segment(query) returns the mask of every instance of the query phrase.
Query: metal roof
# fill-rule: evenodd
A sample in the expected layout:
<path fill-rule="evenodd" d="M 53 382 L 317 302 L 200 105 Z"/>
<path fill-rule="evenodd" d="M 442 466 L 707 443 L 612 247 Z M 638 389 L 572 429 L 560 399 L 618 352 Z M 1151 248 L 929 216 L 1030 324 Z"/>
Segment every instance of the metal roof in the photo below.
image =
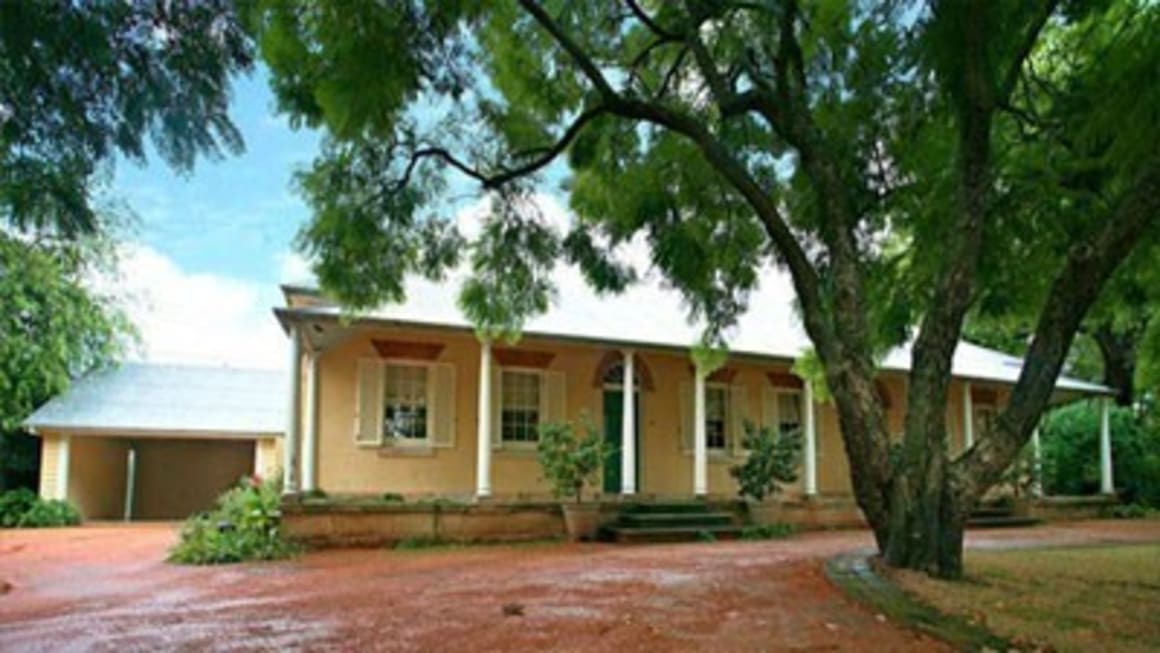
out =
<path fill-rule="evenodd" d="M 127 363 L 97 372 L 77 381 L 65 392 L 42 405 L 25 421 L 28 427 L 40 430 L 57 430 L 76 433 L 84 432 L 187 435 L 226 436 L 281 435 L 285 429 L 287 375 L 281 371 L 150 363 Z"/>
<path fill-rule="evenodd" d="M 547 312 L 528 321 L 523 331 L 525 335 L 633 346 L 686 349 L 698 340 L 702 327 L 689 321 L 687 311 L 676 292 L 665 287 L 658 278 L 647 279 L 617 295 L 597 295 L 576 271 L 562 265 L 553 277 L 559 293 Z M 793 307 L 795 295 L 787 274 L 771 268 L 762 271 L 763 285 L 751 294 L 748 310 L 728 334 L 728 347 L 732 353 L 793 361 L 812 346 Z M 472 328 L 458 307 L 457 297 L 466 273 L 458 271 L 442 283 L 411 276 L 406 283 L 406 301 L 389 305 L 359 316 L 368 321 L 463 329 Z M 952 373 L 956 378 L 1014 384 L 1021 370 L 1022 359 L 962 341 L 955 351 Z M 310 318 L 330 320 L 343 316 L 340 308 L 334 304 L 276 309 L 279 320 Z M 881 363 L 883 370 L 902 372 L 909 371 L 911 356 L 909 343 L 891 350 Z M 1057 389 L 1091 394 L 1109 394 L 1113 391 L 1101 385 L 1062 376 L 1057 380 Z M 318 295 L 316 284 L 298 283 L 282 287 L 286 295 Z"/>

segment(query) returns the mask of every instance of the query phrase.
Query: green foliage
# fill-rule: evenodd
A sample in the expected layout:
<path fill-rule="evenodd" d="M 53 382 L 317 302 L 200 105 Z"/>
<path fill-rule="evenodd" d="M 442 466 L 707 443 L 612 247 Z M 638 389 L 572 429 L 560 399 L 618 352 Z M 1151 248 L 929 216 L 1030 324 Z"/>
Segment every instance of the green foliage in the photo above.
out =
<path fill-rule="evenodd" d="M 701 542 L 710 543 L 718 541 L 717 536 L 711 531 L 702 529 L 696 532 L 696 541 Z"/>
<path fill-rule="evenodd" d="M 34 492 L 25 488 L 0 493 L 0 528 L 39 528 L 79 525 L 82 519 L 76 508 L 67 501 L 42 499 Z"/>
<path fill-rule="evenodd" d="M 405 503 L 406 499 L 402 494 L 388 492 L 380 495 L 380 499 L 383 503 L 392 504 L 400 504 Z"/>
<path fill-rule="evenodd" d="M 1126 504 L 1118 504 L 1112 507 L 1106 512 L 1106 516 L 1115 519 L 1123 519 L 1127 520 L 1151 518 L 1157 513 L 1156 509 L 1139 503 L 1130 503 Z"/>
<path fill-rule="evenodd" d="M 791 371 L 806 382 L 811 384 L 814 400 L 818 402 L 829 402 L 832 398 L 826 381 L 824 365 L 815 350 L 811 348 L 796 359 Z"/>
<path fill-rule="evenodd" d="M 595 483 L 606 459 L 610 453 L 600 432 L 592 421 L 585 414 L 580 421 L 585 435 L 577 435 L 571 423 L 545 423 L 540 425 L 537 452 L 541 469 L 556 496 L 574 498 L 577 502 L 581 501 L 585 487 Z"/>
<path fill-rule="evenodd" d="M 19 520 L 15 527 L 22 528 L 41 528 L 71 526 L 79 525 L 81 521 L 80 512 L 70 503 L 63 500 L 51 499 L 53 500 L 37 500 Z"/>
<path fill-rule="evenodd" d="M 797 478 L 797 470 L 801 459 L 802 439 L 800 432 L 776 434 L 769 427 L 758 427 L 746 421 L 743 446 L 749 453 L 744 462 L 729 469 L 730 473 L 738 483 L 740 495 L 758 501 L 780 493 L 780 484 L 794 482 Z"/>
<path fill-rule="evenodd" d="M 246 478 L 218 498 L 214 509 L 206 513 L 194 515 L 185 522 L 178 543 L 170 550 L 169 560 L 176 563 L 201 565 L 231 563 L 259 560 L 272 560 L 286 558 L 296 552 L 297 547 L 285 538 L 281 531 L 280 486 L 276 481 L 261 482 L 254 478 Z"/>
<path fill-rule="evenodd" d="M 20 488 L 37 488 L 39 483 L 40 440 L 27 433 L 16 431 L 5 431 L 0 428 L 0 492 Z"/>
<path fill-rule="evenodd" d="M 6 308 L 0 312 L 0 474 L 4 475 L 0 487 L 10 487 L 23 477 L 25 484 L 35 479 L 39 444 L 21 431 L 23 422 L 36 407 L 66 389 L 71 380 L 112 363 L 132 339 L 133 329 L 113 297 L 96 292 L 87 281 L 94 272 L 109 271 L 115 260 L 110 242 L 96 237 L 61 240 L 47 236 L 32 240 L 0 230 L 0 304 Z"/>
<path fill-rule="evenodd" d="M 38 494 L 31 490 L 24 487 L 0 493 L 0 527 L 9 528 L 17 526 L 21 517 L 31 509 L 39 500 Z"/>
<path fill-rule="evenodd" d="M 237 19 L 238 3 L 220 0 L 175 5 L 159 0 L 134 2 L 0 2 L 0 120 L 0 221 L 31 229 L 56 229 L 66 235 L 94 232 L 99 226 L 99 214 L 91 205 L 91 185 L 108 174 L 117 155 L 141 164 L 146 158 L 146 139 L 165 162 L 180 171 L 189 171 L 198 155 L 218 156 L 242 150 L 242 137 L 227 116 L 231 75 L 252 69 L 253 45 Z"/>
<path fill-rule="evenodd" d="M 740 537 L 743 540 L 758 540 L 783 539 L 794 534 L 796 530 L 793 524 L 785 523 L 774 523 L 772 524 L 748 526 L 743 528 Z"/>
<path fill-rule="evenodd" d="M 1044 418 L 1041 428 L 1043 460 L 1044 489 L 1047 494 L 1076 495 L 1097 493 L 1100 488 L 1099 430 L 1100 426 L 1099 406 L 1092 402 L 1083 402 L 1070 405 L 1051 412 Z M 1113 408 L 1110 417 L 1113 453 L 1113 474 L 1116 487 L 1126 502 L 1137 502 L 1160 507 L 1160 432 L 1154 419 L 1135 414 L 1131 409 Z"/>

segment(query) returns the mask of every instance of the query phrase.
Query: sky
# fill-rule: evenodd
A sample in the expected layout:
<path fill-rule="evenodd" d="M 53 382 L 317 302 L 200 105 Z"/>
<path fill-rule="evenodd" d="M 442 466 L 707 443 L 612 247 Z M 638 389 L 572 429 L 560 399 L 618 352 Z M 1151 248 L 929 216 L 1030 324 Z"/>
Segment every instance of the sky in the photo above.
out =
<path fill-rule="evenodd" d="M 189 362 L 270 368 L 285 367 L 286 342 L 270 310 L 282 301 L 278 283 L 309 279 L 308 265 L 293 251 L 293 237 L 309 215 L 306 205 L 291 189 L 293 171 L 310 163 L 319 146 L 319 135 L 306 130 L 295 131 L 273 109 L 273 98 L 263 70 L 235 81 L 231 116 L 244 136 L 246 153 L 218 160 L 200 159 L 192 174 L 177 173 L 153 156 L 145 166 L 118 162 L 110 195 L 127 204 L 137 218 L 124 236 L 117 289 L 139 331 L 142 341 L 129 358 L 171 362 Z"/>
<path fill-rule="evenodd" d="M 320 145 L 320 134 L 290 129 L 285 117 L 276 115 L 264 70 L 259 69 L 250 77 L 236 79 L 231 114 L 247 145 L 244 154 L 219 160 L 200 160 L 192 174 L 177 174 L 154 156 L 144 167 L 121 161 L 117 166 L 111 190 L 112 197 L 128 205 L 137 218 L 121 249 L 119 277 L 99 282 L 120 298 L 139 333 L 141 343 L 130 352 L 129 359 L 264 368 L 285 368 L 288 361 L 287 340 L 271 310 L 284 302 L 278 284 L 310 280 L 309 266 L 293 245 L 295 235 L 308 218 L 308 208 L 291 187 L 293 172 L 311 163 Z M 620 258 L 643 274 L 641 286 L 625 297 L 632 313 L 658 311 L 681 321 L 680 301 L 650 267 L 649 247 L 642 233 L 620 251 Z M 763 287 L 752 295 L 750 319 L 761 333 L 775 323 L 794 329 L 790 306 L 793 292 L 785 276 L 770 269 L 764 271 Z M 535 200 L 543 219 L 562 231 L 573 220 L 560 189 L 564 170 L 549 170 Z M 555 317 L 586 309 L 588 320 L 608 304 L 578 302 L 581 294 L 590 294 L 577 269 L 563 265 L 556 268 L 557 308 L 564 299 L 572 304 Z M 488 199 L 466 193 L 466 185 L 449 194 L 460 198 L 447 207 L 461 232 L 469 238 L 476 235 L 488 207 Z M 417 300 L 439 296 L 450 307 L 467 270 L 460 267 L 441 285 L 411 279 L 409 296 Z"/>

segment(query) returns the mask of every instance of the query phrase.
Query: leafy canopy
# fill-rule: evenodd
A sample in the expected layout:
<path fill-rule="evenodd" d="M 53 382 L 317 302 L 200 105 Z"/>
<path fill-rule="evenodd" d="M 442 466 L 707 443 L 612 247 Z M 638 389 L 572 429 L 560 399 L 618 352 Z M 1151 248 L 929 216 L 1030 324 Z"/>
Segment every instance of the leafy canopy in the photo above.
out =
<path fill-rule="evenodd" d="M 242 137 L 227 115 L 230 75 L 252 69 L 253 43 L 238 21 L 236 1 L 224 0 L 173 3 L 165 0 L 60 2 L 33 0 L 0 3 L 0 219 L 21 228 L 58 228 L 65 234 L 90 232 L 99 226 L 99 214 L 92 205 L 93 182 L 107 174 L 117 154 L 133 162 L 144 162 L 148 141 L 166 163 L 183 172 L 191 169 L 197 156 L 239 152 L 243 148 Z"/>

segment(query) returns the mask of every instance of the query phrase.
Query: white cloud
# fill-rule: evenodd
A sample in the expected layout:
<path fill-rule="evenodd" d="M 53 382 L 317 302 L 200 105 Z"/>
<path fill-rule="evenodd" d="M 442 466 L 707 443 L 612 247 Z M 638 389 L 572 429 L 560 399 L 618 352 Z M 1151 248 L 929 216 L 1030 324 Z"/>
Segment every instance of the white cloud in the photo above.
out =
<path fill-rule="evenodd" d="M 212 274 L 195 274 L 183 270 L 171 259 L 149 246 L 137 243 L 124 245 L 120 250 L 119 279 L 97 280 L 98 287 L 117 294 L 143 340 L 141 350 L 136 356 L 152 361 L 205 363 L 249 367 L 276 368 L 285 366 L 287 341 L 271 312 L 280 299 L 277 288 L 273 285 Z"/>
<path fill-rule="evenodd" d="M 278 276 L 280 283 L 306 283 L 313 279 L 313 274 L 306 258 L 294 251 L 286 251 L 275 257 L 278 270 Z"/>

